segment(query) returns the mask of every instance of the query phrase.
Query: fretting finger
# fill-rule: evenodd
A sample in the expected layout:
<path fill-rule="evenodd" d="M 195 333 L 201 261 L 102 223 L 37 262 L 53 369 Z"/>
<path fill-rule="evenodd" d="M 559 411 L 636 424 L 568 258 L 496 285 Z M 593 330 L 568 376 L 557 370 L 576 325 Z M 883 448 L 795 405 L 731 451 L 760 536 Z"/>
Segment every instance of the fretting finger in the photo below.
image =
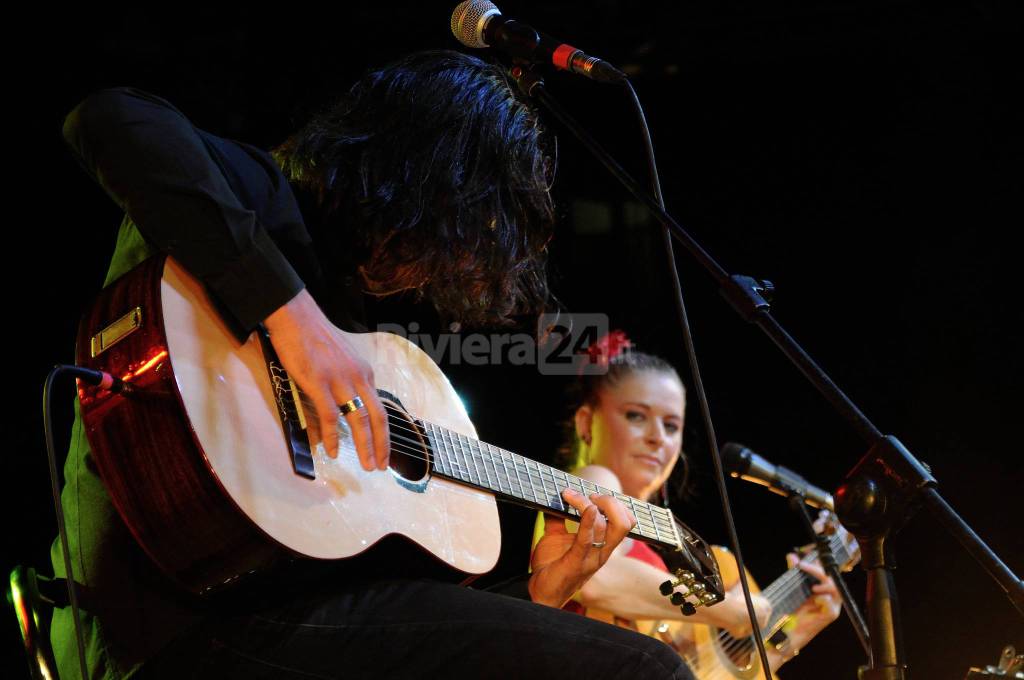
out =
<path fill-rule="evenodd" d="M 579 525 L 575 539 L 570 549 L 581 562 L 593 548 L 593 544 L 596 540 L 595 535 L 595 525 L 600 515 L 598 508 L 584 495 L 570 489 L 565 489 L 562 495 L 566 502 L 580 513 Z"/>
<path fill-rule="evenodd" d="M 603 540 L 606 545 L 602 547 L 602 554 L 605 560 L 611 553 L 636 525 L 637 521 L 633 515 L 626 509 L 625 505 L 612 496 L 595 494 L 591 496 L 592 502 L 601 510 L 606 526 Z"/>

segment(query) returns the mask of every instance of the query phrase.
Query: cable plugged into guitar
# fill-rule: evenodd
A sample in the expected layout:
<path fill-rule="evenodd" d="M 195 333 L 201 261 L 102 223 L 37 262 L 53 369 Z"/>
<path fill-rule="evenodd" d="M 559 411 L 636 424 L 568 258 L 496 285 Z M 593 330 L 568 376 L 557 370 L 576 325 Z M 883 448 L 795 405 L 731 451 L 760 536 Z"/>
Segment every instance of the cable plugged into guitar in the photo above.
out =
<path fill-rule="evenodd" d="M 59 365 L 57 368 L 88 384 L 113 393 L 126 395 L 131 394 L 134 388 L 128 383 L 107 372 L 75 365 Z"/>
<path fill-rule="evenodd" d="M 667 597 L 674 606 L 679 606 L 683 615 L 692 616 L 700 606 L 709 606 L 721 601 L 719 595 L 713 592 L 709 592 L 704 583 L 698 581 L 697 577 L 690 571 L 682 569 L 676 569 L 674 580 L 667 580 L 660 585 L 660 593 Z M 692 597 L 693 601 L 687 600 L 688 597 Z"/>

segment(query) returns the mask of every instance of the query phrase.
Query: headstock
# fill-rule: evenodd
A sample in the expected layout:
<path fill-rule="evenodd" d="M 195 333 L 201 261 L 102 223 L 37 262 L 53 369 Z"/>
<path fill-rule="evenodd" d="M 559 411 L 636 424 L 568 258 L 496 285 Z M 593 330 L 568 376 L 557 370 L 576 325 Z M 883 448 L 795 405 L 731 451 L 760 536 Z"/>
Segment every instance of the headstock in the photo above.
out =
<path fill-rule="evenodd" d="M 707 543 L 687 526 L 673 516 L 675 529 L 679 540 L 676 548 L 657 549 L 674 578 L 661 583 L 660 590 L 661 594 L 669 598 L 673 605 L 679 606 L 683 614 L 688 616 L 694 614 L 699 606 L 711 606 L 723 600 L 725 596 L 723 584 L 718 563 Z"/>

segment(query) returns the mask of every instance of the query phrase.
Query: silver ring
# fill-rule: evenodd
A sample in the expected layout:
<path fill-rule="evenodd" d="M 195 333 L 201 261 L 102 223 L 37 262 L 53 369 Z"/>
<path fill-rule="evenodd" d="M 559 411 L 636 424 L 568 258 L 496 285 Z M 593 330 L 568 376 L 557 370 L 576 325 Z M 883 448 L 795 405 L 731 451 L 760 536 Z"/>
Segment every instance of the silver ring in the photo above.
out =
<path fill-rule="evenodd" d="M 364 407 L 364 403 L 359 396 L 356 396 L 347 402 L 339 406 L 340 415 L 345 416 Z"/>
<path fill-rule="evenodd" d="M 598 542 L 592 542 L 592 547 L 597 548 L 601 548 L 605 546 L 606 545 L 606 541 L 602 541 Z"/>

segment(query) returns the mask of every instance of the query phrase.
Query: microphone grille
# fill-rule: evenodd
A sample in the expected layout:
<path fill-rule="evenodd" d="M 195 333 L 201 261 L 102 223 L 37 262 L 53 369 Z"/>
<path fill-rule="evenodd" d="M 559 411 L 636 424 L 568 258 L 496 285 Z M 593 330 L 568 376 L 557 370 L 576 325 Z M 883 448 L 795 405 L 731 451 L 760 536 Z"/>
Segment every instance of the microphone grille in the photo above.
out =
<path fill-rule="evenodd" d="M 501 13 L 495 5 L 487 0 L 464 0 L 454 10 L 451 19 L 451 29 L 455 38 L 465 46 L 473 48 L 484 48 L 488 46 L 483 38 L 483 30 L 487 17 Z"/>
<path fill-rule="evenodd" d="M 733 442 L 729 442 L 721 447 L 720 452 L 725 472 L 743 474 L 750 468 L 750 461 L 749 454 L 745 455 L 747 448 L 740 444 Z"/>

